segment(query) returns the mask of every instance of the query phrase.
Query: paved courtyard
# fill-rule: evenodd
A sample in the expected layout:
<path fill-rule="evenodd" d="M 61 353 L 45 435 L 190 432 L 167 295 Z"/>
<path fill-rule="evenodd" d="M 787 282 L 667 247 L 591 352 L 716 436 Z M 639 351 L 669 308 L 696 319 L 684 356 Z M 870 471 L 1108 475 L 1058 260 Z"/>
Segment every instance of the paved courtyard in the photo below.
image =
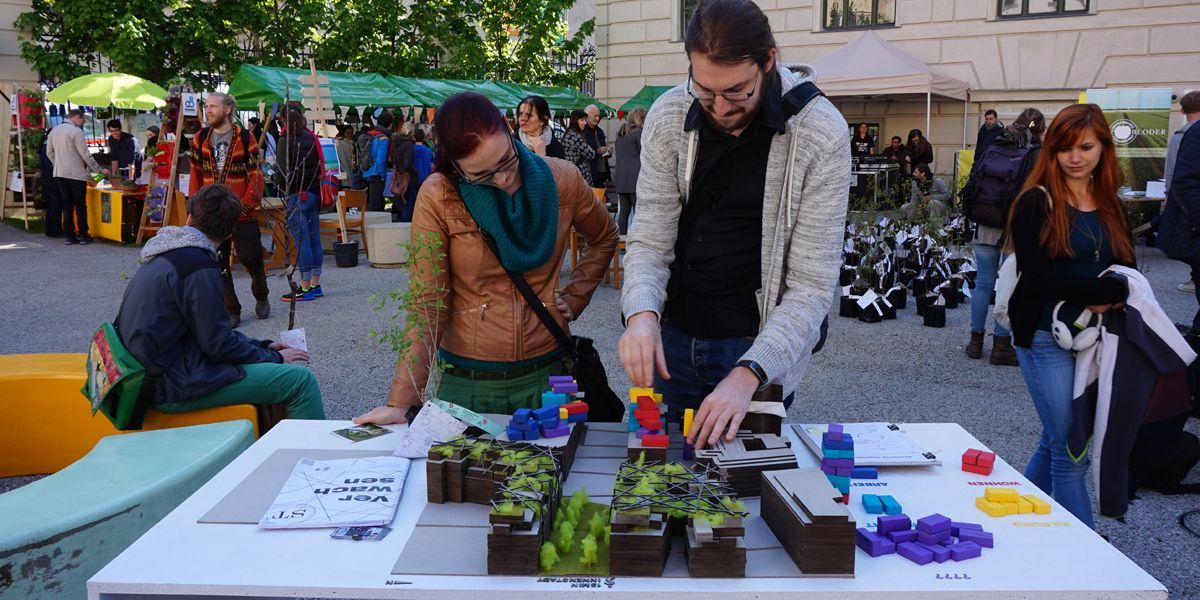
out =
<path fill-rule="evenodd" d="M 968 306 L 949 311 L 946 329 L 924 328 L 911 305 L 897 320 L 871 325 L 832 316 L 828 344 L 813 360 L 787 420 L 794 422 L 861 421 L 918 422 L 957 422 L 1020 470 L 1034 447 L 1041 428 L 1017 369 L 990 366 L 986 361 L 969 361 L 963 354 L 969 318 Z M 3 292 L 0 304 L 0 353 L 84 352 L 89 336 L 100 322 L 114 318 L 127 281 L 137 269 L 138 247 L 99 243 L 89 246 L 64 246 L 58 241 L 0 224 L 0 280 Z M 390 350 L 371 339 L 371 331 L 385 327 L 388 315 L 374 310 L 370 296 L 405 285 L 406 271 L 374 269 L 363 263 L 355 269 L 339 269 L 328 256 L 322 281 L 326 297 L 297 305 L 297 325 L 306 328 L 313 369 L 321 386 L 329 419 L 347 419 L 384 402 L 396 360 Z M 1183 514 L 1200 508 L 1200 496 L 1167 496 L 1144 491 L 1122 522 L 1099 517 L 1097 527 L 1112 543 L 1167 586 L 1173 598 L 1200 598 L 1200 539 L 1180 526 Z M 573 331 L 593 338 L 607 365 L 612 387 L 618 391 L 630 385 L 615 354 L 620 330 L 619 291 L 603 284 Z M 1174 288 L 1188 277 L 1185 265 L 1165 259 L 1157 250 L 1138 247 L 1139 260 L 1165 310 L 1177 321 L 1188 321 L 1197 306 L 1193 297 Z M 287 323 L 287 305 L 277 299 L 288 287 L 278 276 L 270 279 L 273 311 L 269 320 L 255 320 L 247 275 L 235 268 L 235 280 L 244 303 L 242 331 L 251 336 L 276 338 Z M 1193 529 L 1200 529 L 1200 514 L 1185 519 Z M 15 484 L 0 479 L 0 491 Z M 1200 431 L 1194 419 L 1189 430 Z M 1188 481 L 1200 480 L 1195 470 Z"/>

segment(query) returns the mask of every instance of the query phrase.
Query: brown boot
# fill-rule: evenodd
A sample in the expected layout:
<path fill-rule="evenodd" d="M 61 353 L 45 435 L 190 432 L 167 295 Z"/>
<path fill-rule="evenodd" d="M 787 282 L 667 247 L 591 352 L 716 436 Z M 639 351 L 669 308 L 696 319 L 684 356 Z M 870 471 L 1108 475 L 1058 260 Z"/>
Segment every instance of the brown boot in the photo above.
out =
<path fill-rule="evenodd" d="M 966 347 L 965 352 L 968 358 L 975 359 L 980 359 L 982 355 L 985 333 L 972 331 L 970 341 Z"/>
<path fill-rule="evenodd" d="M 990 364 L 1001 366 L 1019 366 L 1019 361 L 1011 342 L 1011 336 L 995 336 L 992 351 L 989 360 Z"/>

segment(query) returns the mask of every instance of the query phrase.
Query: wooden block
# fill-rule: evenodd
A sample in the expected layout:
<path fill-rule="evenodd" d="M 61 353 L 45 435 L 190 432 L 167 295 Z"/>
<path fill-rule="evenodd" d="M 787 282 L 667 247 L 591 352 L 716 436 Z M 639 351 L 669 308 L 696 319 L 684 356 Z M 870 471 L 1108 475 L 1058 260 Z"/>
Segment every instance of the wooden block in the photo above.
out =
<path fill-rule="evenodd" d="M 967 449 L 962 456 L 962 465 L 977 465 L 978 458 L 981 452 L 979 449 Z"/>
<path fill-rule="evenodd" d="M 998 517 L 1005 516 L 1006 512 L 1005 508 L 1000 504 L 988 501 L 985 496 L 979 496 L 975 500 L 976 507 L 993 517 Z"/>
<path fill-rule="evenodd" d="M 1016 502 L 1020 496 L 1015 488 L 999 487 L 987 487 L 985 490 L 985 496 L 989 501 L 996 502 Z"/>
<path fill-rule="evenodd" d="M 693 521 L 694 538 L 700 542 L 712 542 L 714 537 L 712 526 L 706 519 L 697 519 Z"/>
<path fill-rule="evenodd" d="M 1031 494 L 1022 496 L 1022 499 L 1028 501 L 1032 506 L 1034 514 L 1049 514 L 1051 511 L 1051 505 L 1039 497 Z"/>
<path fill-rule="evenodd" d="M 1029 514 L 1033 513 L 1033 505 L 1029 501 L 1022 498 L 1017 499 L 1018 514 Z"/>

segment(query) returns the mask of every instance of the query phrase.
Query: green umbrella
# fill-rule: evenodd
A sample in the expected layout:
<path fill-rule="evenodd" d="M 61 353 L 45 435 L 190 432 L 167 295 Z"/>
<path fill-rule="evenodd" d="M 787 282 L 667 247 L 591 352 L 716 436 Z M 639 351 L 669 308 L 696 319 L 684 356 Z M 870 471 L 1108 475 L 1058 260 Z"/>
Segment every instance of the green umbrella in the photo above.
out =
<path fill-rule="evenodd" d="M 154 83 L 136 76 L 116 72 L 112 73 L 95 73 L 79 77 L 61 85 L 47 95 L 47 100 L 56 103 L 70 103 L 80 105 L 100 107 L 111 106 L 122 109 L 134 109 L 149 110 L 165 106 L 167 91 Z"/>

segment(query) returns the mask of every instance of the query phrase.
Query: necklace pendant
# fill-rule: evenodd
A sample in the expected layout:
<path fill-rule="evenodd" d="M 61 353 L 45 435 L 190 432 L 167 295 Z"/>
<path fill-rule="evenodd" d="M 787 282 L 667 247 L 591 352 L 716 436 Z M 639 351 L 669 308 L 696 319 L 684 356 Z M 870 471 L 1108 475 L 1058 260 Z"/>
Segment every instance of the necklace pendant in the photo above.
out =
<path fill-rule="evenodd" d="M 1094 251 L 1094 262 L 1099 263 L 1100 261 L 1100 253 L 1098 249 Z"/>

